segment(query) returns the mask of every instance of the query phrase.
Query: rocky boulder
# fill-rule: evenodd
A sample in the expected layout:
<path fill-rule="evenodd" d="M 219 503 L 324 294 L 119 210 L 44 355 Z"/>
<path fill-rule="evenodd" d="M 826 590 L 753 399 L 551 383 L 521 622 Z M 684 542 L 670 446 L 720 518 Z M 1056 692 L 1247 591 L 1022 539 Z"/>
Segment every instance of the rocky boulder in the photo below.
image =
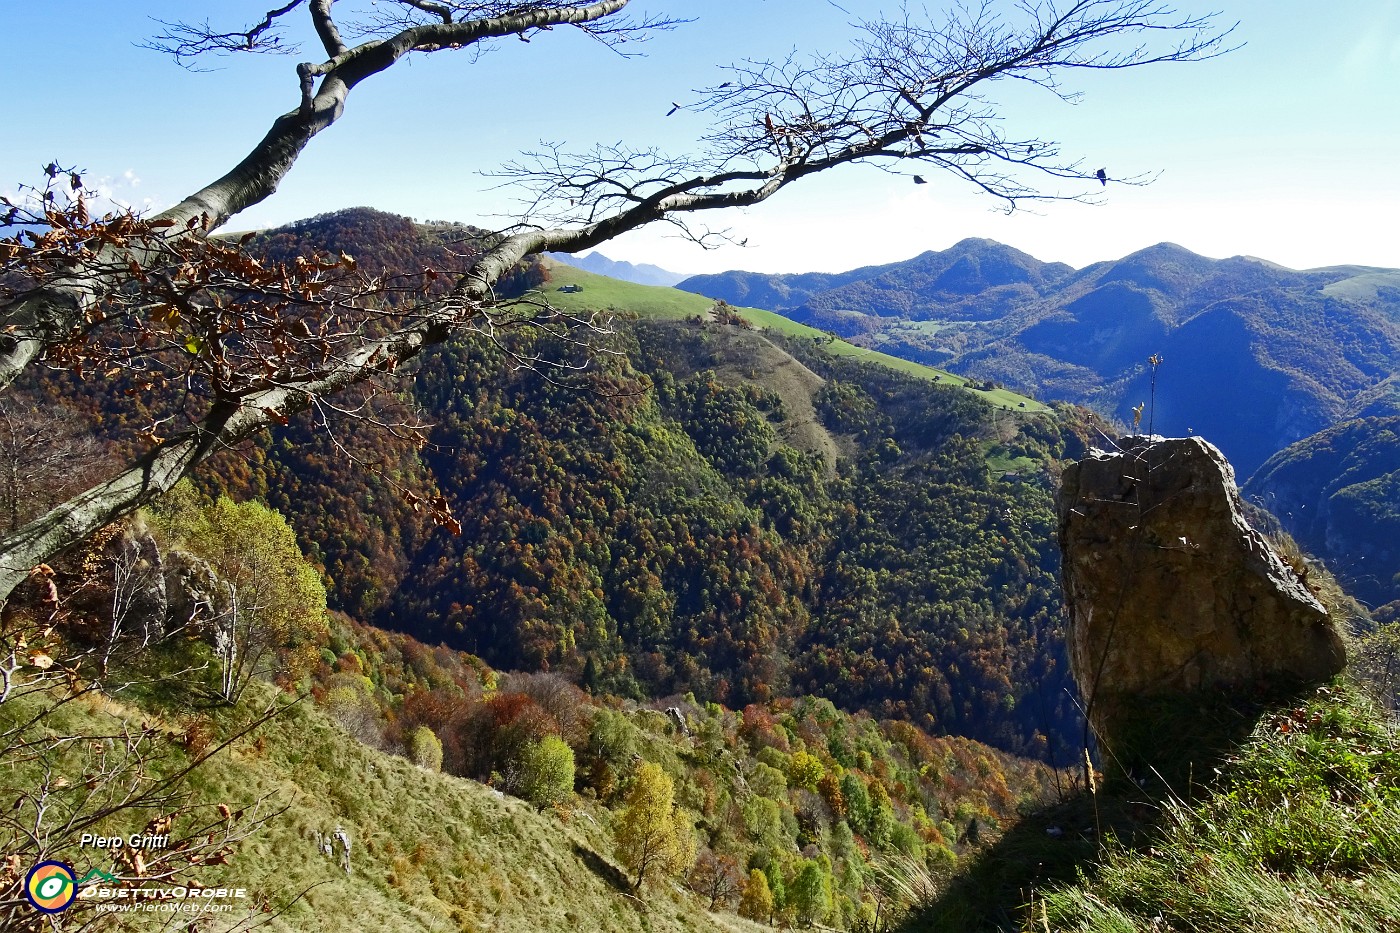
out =
<path fill-rule="evenodd" d="M 1201 439 L 1133 436 L 1121 439 L 1113 451 L 1096 451 L 1065 470 L 1058 504 L 1065 596 L 1070 618 L 1071 663 L 1089 718 L 1101 742 L 1117 753 L 1132 754 L 1146 741 L 1150 746 L 1161 701 L 1201 694 L 1323 681 L 1341 670 L 1346 660 L 1342 638 L 1300 571 L 1294 569 L 1246 522 L 1232 467 L 1218 449 Z"/>

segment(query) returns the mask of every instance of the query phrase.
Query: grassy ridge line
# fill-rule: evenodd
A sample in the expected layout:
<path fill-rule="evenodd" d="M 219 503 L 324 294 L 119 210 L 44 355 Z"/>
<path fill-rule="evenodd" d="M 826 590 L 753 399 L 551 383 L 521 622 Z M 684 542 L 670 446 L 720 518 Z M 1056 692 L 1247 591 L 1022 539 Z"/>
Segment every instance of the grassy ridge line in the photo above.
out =
<path fill-rule="evenodd" d="M 712 299 L 674 288 L 640 285 L 595 274 L 560 263 L 550 263 L 551 280 L 544 295 L 555 307 L 570 311 L 616 308 L 652 318 L 680 320 L 696 315 L 706 315 L 714 303 Z M 961 387 L 968 387 L 968 380 L 950 372 L 851 344 L 838 338 L 833 340 L 826 332 L 791 320 L 771 311 L 749 308 L 737 308 L 738 313 L 755 326 L 787 335 L 828 341 L 824 347 L 831 355 L 867 360 L 915 377 Z M 995 406 L 1005 410 L 1032 413 L 1049 411 L 1047 406 L 1030 398 L 1002 389 L 984 391 L 968 388 Z M 559 292 L 559 288 L 566 285 L 582 285 L 582 292 Z"/>
<path fill-rule="evenodd" d="M 1400 270 L 1379 269 L 1364 267 L 1357 267 L 1355 275 L 1332 283 L 1320 289 L 1325 296 L 1349 298 L 1361 301 L 1373 301 L 1377 299 L 1379 290 L 1400 287 Z"/>

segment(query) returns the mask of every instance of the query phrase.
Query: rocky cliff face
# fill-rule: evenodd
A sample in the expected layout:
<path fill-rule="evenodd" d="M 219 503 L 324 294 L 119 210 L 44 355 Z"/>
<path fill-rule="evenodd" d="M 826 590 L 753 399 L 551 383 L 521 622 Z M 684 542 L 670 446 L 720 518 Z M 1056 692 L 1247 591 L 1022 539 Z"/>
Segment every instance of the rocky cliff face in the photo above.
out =
<path fill-rule="evenodd" d="M 1307 584 L 1244 519 L 1233 470 L 1219 450 L 1198 437 L 1168 439 L 1137 436 L 1121 439 L 1113 452 L 1097 451 L 1065 471 L 1058 505 L 1066 603 L 1070 614 L 1071 661 L 1091 722 L 1102 741 L 1115 751 L 1150 738 L 1153 727 L 1148 710 L 1159 700 L 1223 690 L 1324 680 L 1346 664 L 1343 640 Z"/>

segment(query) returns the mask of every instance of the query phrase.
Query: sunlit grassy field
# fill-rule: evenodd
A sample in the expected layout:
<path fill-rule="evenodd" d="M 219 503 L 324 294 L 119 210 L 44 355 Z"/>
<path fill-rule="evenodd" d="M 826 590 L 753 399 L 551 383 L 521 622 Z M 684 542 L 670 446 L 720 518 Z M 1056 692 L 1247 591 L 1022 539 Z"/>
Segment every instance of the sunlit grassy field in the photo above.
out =
<path fill-rule="evenodd" d="M 553 305 L 563 310 L 578 311 L 614 309 L 652 318 L 681 319 L 698 315 L 705 317 L 714 303 L 710 298 L 673 288 L 634 284 L 594 274 L 560 263 L 552 263 L 550 283 L 541 294 Z M 877 363 L 906 374 L 952 386 L 968 386 L 968 380 L 946 371 L 857 346 L 771 311 L 738 307 L 737 312 L 756 327 L 771 330 L 789 336 L 821 340 L 825 351 L 837 356 L 850 357 Z M 1048 411 L 1048 407 L 1030 398 L 1002 389 L 982 390 L 969 388 L 991 404 L 1010 411 L 1033 413 Z M 563 286 L 581 286 L 580 292 L 560 292 Z"/>

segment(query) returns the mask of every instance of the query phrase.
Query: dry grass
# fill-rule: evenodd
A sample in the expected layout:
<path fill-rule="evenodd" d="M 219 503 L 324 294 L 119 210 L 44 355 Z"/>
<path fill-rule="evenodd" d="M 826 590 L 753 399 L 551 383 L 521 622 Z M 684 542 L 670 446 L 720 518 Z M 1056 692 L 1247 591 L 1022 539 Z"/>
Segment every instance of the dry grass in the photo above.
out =
<path fill-rule="evenodd" d="M 729 930 L 750 933 L 760 928 L 731 915 L 710 915 L 690 893 L 657 884 L 642 902 L 617 889 L 607 809 L 580 803 L 570 810 L 541 812 L 477 783 L 425 770 L 355 742 L 308 703 L 301 702 L 263 728 L 260 739 L 246 739 L 200 768 L 187 783 L 196 799 L 236 810 L 264 797 L 287 809 L 238 846 L 230 864 L 208 869 L 181 882 L 247 887 L 266 929 L 280 931 L 333 930 L 418 931 L 496 931 L 500 933 Z M 141 715 L 120 703 L 73 705 L 54 726 L 64 730 L 111 731 L 117 716 Z M 352 839 L 352 875 L 317 849 L 316 835 L 344 827 Z M 8 762 L 0 765 L 0 788 L 34 781 Z M 99 864 L 87 864 L 94 851 L 74 849 L 66 854 L 81 872 Z M 229 929 L 250 917 L 221 915 L 210 929 Z M 271 688 L 254 687 L 248 701 L 267 700 Z M 130 832 L 129 828 L 97 827 L 98 831 Z"/>

